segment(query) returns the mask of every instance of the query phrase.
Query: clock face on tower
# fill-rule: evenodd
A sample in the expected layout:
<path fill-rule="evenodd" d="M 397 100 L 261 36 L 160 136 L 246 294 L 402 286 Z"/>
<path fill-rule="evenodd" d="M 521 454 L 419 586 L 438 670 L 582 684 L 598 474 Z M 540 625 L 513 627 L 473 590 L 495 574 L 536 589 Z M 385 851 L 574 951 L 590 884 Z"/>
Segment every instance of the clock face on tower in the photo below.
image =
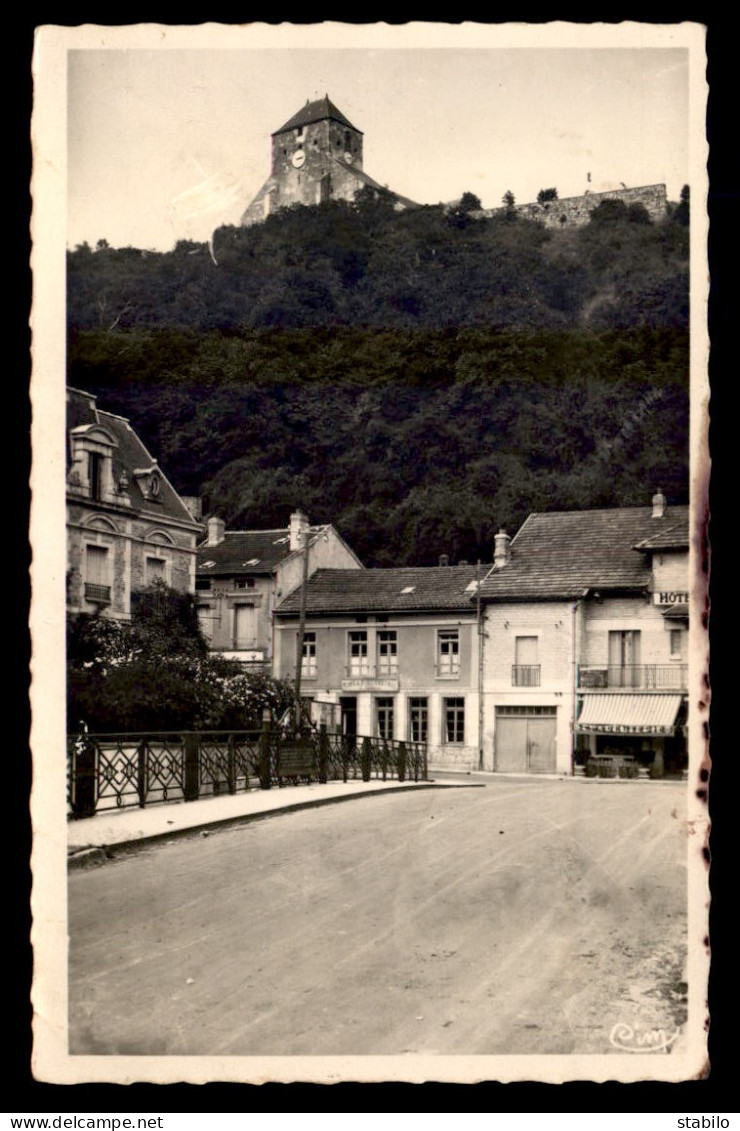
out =
<path fill-rule="evenodd" d="M 344 160 L 347 164 L 351 164 L 353 160 L 353 156 L 351 152 L 348 151 L 344 153 Z"/>
<path fill-rule="evenodd" d="M 293 166 L 298 169 L 301 168 L 305 161 L 305 152 L 301 149 L 297 149 L 294 153 L 291 159 Z"/>

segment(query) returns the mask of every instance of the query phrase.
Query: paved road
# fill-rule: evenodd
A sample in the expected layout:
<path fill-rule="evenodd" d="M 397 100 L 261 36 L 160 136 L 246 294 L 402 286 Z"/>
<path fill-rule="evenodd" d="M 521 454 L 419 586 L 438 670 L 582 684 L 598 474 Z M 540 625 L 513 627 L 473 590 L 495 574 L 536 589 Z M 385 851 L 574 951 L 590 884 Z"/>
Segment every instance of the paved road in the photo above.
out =
<path fill-rule="evenodd" d="M 685 1019 L 686 829 L 682 786 L 641 782 L 495 781 L 487 786 L 370 797 L 336 806 L 288 814 L 190 840 L 165 843 L 70 877 L 70 1049 L 71 1053 L 171 1055 L 308 1055 L 566 1053 L 610 1053 L 609 1033 L 620 1021 L 641 1029 L 674 1031 Z"/>

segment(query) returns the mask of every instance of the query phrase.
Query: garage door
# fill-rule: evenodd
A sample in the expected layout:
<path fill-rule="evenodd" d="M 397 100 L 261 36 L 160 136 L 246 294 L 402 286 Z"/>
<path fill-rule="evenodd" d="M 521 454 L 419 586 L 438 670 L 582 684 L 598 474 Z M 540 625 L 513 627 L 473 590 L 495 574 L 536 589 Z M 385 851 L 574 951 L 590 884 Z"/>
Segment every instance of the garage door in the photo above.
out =
<path fill-rule="evenodd" d="M 494 769 L 501 772 L 522 772 L 539 773 L 556 772 L 556 708 L 543 707 L 517 708 L 496 708 Z"/>

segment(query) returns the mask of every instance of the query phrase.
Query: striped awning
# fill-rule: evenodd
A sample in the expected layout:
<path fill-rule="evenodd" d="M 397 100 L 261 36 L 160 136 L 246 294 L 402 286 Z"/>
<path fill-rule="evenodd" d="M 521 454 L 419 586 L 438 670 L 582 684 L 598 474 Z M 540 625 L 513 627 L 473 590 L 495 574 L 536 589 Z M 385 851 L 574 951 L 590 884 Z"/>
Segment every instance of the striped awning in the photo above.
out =
<path fill-rule="evenodd" d="M 632 695 L 601 694 L 585 696 L 583 706 L 575 728 L 579 733 L 591 733 L 659 735 L 669 735 L 673 733 L 676 718 L 681 702 L 681 695 Z"/>

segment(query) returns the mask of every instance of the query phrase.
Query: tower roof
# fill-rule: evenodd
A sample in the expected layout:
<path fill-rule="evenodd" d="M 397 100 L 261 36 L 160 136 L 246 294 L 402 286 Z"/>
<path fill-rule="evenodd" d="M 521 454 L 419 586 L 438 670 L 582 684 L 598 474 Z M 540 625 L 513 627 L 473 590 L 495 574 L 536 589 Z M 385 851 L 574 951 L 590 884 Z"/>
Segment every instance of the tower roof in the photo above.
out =
<path fill-rule="evenodd" d="M 273 137 L 284 132 L 302 127 L 306 125 L 327 119 L 332 119 L 360 133 L 352 124 L 330 100 L 326 94 L 324 98 L 312 102 L 307 101 L 305 106 L 292 117 L 280 128 L 272 133 Z"/>

